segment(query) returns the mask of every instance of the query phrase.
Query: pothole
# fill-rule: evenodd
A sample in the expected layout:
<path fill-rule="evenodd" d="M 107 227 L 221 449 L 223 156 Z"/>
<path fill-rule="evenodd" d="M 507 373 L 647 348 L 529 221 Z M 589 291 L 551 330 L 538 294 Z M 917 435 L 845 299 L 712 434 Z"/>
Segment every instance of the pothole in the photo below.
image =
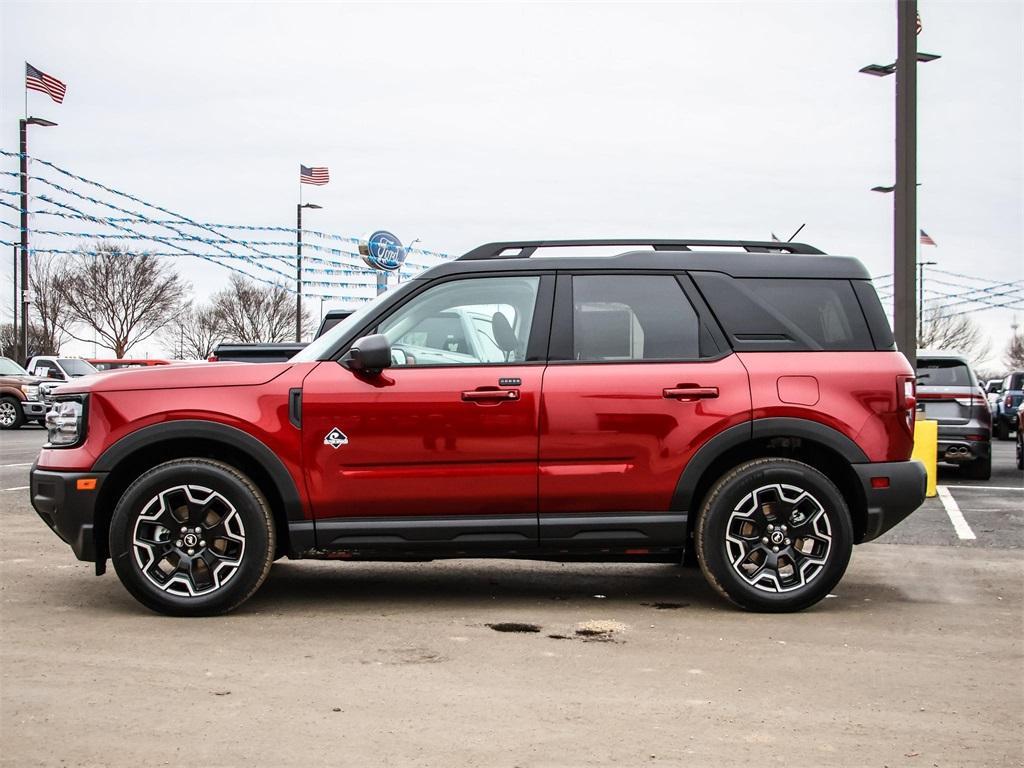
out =
<path fill-rule="evenodd" d="M 515 633 L 539 633 L 543 627 L 534 624 L 514 622 L 503 622 L 499 623 L 490 623 L 485 625 L 496 632 Z"/>

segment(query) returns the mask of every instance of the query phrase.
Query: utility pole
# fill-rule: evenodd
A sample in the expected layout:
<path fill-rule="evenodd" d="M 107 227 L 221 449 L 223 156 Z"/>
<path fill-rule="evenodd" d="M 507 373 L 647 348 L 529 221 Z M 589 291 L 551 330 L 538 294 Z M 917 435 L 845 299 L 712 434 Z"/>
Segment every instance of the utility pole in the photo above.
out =
<path fill-rule="evenodd" d="M 15 350 L 19 342 L 18 323 L 19 303 L 18 299 L 19 289 L 18 277 L 19 273 L 18 265 L 19 255 L 19 246 L 12 246 L 13 253 L 12 272 L 13 301 L 12 306 L 12 336 Z M 12 350 L 9 352 L 12 358 L 17 361 L 18 354 Z"/>
<path fill-rule="evenodd" d="M 897 0 L 897 38 L 898 42 L 896 68 L 896 140 L 895 159 L 896 171 L 894 203 L 894 329 L 897 346 L 907 358 L 911 366 L 916 368 L 917 334 L 915 295 L 917 228 L 916 193 L 917 116 L 916 109 L 917 87 L 917 41 L 917 0 Z"/>
<path fill-rule="evenodd" d="M 918 315 L 918 331 L 917 340 L 923 339 L 924 334 L 923 329 L 923 325 L 924 319 L 923 315 L 924 309 L 924 270 L 926 266 L 936 265 L 939 262 L 931 261 L 918 262 L 919 275 L 918 276 L 918 303 L 917 307 Z"/>

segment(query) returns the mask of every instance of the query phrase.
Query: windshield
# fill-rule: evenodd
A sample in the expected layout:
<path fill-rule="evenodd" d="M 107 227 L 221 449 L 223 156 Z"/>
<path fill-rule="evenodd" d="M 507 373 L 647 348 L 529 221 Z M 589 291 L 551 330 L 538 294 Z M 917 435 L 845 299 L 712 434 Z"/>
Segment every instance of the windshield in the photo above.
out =
<path fill-rule="evenodd" d="M 81 359 L 66 359 L 62 358 L 57 361 L 60 367 L 71 377 L 78 377 L 91 374 L 96 373 L 97 369 L 92 365 L 86 361 Z"/>
<path fill-rule="evenodd" d="M 0 375 L 27 375 L 27 372 L 19 365 L 9 358 L 0 358 Z"/>
<path fill-rule="evenodd" d="M 318 360 L 333 348 L 339 339 L 348 334 L 352 329 L 356 328 L 384 302 L 400 291 L 411 287 L 412 282 L 404 282 L 396 285 L 368 302 L 307 346 L 291 358 L 291 362 L 308 362 Z"/>

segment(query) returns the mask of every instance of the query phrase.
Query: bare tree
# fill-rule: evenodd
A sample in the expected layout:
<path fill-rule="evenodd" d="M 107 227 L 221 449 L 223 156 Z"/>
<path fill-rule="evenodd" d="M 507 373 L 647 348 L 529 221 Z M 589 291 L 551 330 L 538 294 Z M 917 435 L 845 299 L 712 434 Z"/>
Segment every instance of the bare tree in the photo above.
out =
<path fill-rule="evenodd" d="M 1020 332 L 1016 332 L 1011 338 L 1008 343 L 1004 355 L 1004 362 L 1009 369 L 1016 370 L 1024 369 L 1024 333 Z"/>
<path fill-rule="evenodd" d="M 58 354 L 61 347 L 69 338 L 65 330 L 73 321 L 71 310 L 66 298 L 68 281 L 70 276 L 67 266 L 51 257 L 34 254 L 29 273 L 30 284 L 33 297 L 32 309 L 36 317 L 43 341 L 41 346 L 47 350 L 39 354 Z"/>
<path fill-rule="evenodd" d="M 243 343 L 269 343 L 289 341 L 294 337 L 296 321 L 295 297 L 282 285 L 266 286 L 232 273 L 229 286 L 212 297 L 212 305 L 225 340 Z M 308 313 L 303 311 L 303 328 L 308 322 Z"/>
<path fill-rule="evenodd" d="M 174 351 L 173 356 L 182 359 L 194 359 L 205 360 L 212 354 L 214 349 L 223 338 L 217 313 L 213 306 L 197 306 L 190 303 L 183 306 L 172 322 L 161 335 L 165 343 Z"/>
<path fill-rule="evenodd" d="M 0 355 L 14 360 L 20 364 L 24 364 L 33 356 L 45 354 L 57 354 L 57 350 L 47 345 L 47 339 L 40 326 L 34 323 L 29 326 L 28 341 L 28 353 L 23 355 L 20 340 L 20 327 L 16 337 L 12 323 L 0 324 Z"/>
<path fill-rule="evenodd" d="M 920 331 L 917 343 L 918 349 L 930 349 L 957 352 L 964 355 L 975 365 L 981 363 L 988 354 L 989 346 L 982 331 L 967 314 L 949 314 L 943 310 L 932 310 L 925 313 L 923 327 Z"/>
<path fill-rule="evenodd" d="M 94 331 L 105 347 L 111 349 L 118 358 L 124 357 L 129 350 L 167 326 L 177 314 L 186 285 L 170 266 L 151 254 L 131 252 L 119 245 L 100 242 L 91 250 L 81 249 L 70 270 L 63 295 L 70 309 L 71 323 L 63 328 L 71 337 L 83 341 L 92 341 L 91 337 L 75 335 L 79 324 Z"/>

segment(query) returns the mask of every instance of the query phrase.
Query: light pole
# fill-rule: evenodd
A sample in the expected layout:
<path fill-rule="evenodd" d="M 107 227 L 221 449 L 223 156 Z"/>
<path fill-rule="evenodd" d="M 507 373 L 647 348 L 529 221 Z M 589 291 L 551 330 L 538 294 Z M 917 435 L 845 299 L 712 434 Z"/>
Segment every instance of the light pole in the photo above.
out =
<path fill-rule="evenodd" d="M 306 203 L 297 203 L 297 226 L 296 230 L 297 238 L 296 279 L 296 329 L 295 342 L 301 342 L 302 330 L 302 211 L 304 208 L 315 209 L 322 209 L 321 205 Z"/>
<path fill-rule="evenodd" d="M 918 61 L 927 62 L 940 58 L 937 54 L 918 53 L 916 40 L 918 15 L 916 0 L 897 0 L 897 59 L 895 63 L 883 65 L 873 64 L 861 68 L 860 72 L 880 77 L 896 74 L 896 121 L 895 154 L 896 176 L 894 190 L 894 333 L 898 348 L 904 353 L 912 367 L 916 367 L 917 328 L 915 298 L 915 272 L 917 239 L 916 190 L 917 115 L 916 110 L 916 66 Z M 885 187 L 876 191 L 888 191 Z"/>
<path fill-rule="evenodd" d="M 918 261 L 918 268 L 919 272 L 918 279 L 918 290 L 919 294 L 918 299 L 918 339 L 923 339 L 923 333 L 924 279 L 924 270 L 926 266 L 937 265 L 937 261 Z"/>
<path fill-rule="evenodd" d="M 21 273 L 20 277 L 21 287 L 21 336 L 20 341 L 21 355 L 28 361 L 29 294 L 28 254 L 29 248 L 28 217 L 28 167 L 27 126 L 34 125 L 45 127 L 57 126 L 57 123 L 41 118 L 27 117 L 19 120 L 20 146 L 20 263 Z"/>

